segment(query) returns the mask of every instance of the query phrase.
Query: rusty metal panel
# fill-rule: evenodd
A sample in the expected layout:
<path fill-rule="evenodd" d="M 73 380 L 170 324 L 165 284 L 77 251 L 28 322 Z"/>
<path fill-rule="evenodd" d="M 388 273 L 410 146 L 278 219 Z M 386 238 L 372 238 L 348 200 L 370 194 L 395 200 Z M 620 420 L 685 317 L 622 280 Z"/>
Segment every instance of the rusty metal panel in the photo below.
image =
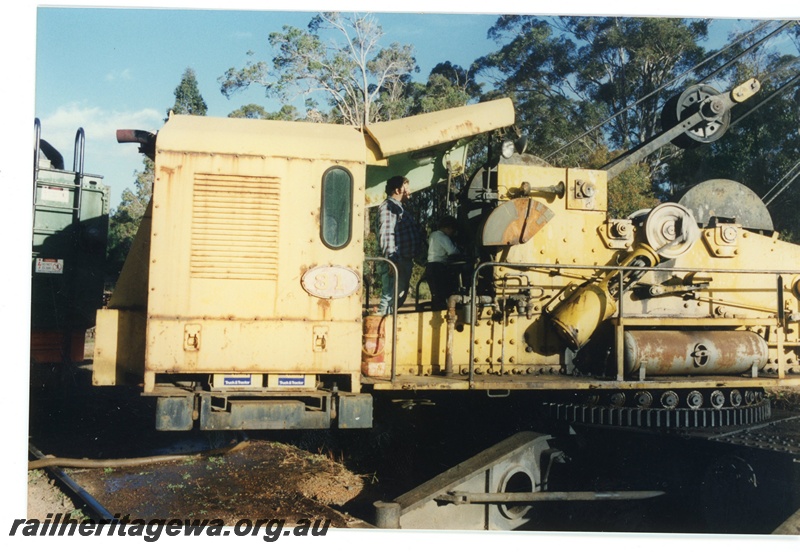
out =
<path fill-rule="evenodd" d="M 341 394 L 338 399 L 338 410 L 337 414 L 338 422 L 338 428 L 343 429 L 366 428 L 372 427 L 372 415 L 373 411 L 372 396 L 368 394 L 357 394 L 351 395 L 345 394 Z"/>
<path fill-rule="evenodd" d="M 268 371 L 276 374 L 319 373 L 347 373 L 360 371 L 361 324 L 345 320 L 327 323 L 326 344 L 320 349 L 316 338 L 320 330 L 312 323 L 300 319 L 296 320 L 200 319 L 183 319 L 176 320 L 151 318 L 148 322 L 147 355 L 147 372 L 199 373 L 254 373 Z"/>
<path fill-rule="evenodd" d="M 192 395 L 178 397 L 160 397 L 157 399 L 155 428 L 159 431 L 187 431 L 192 429 L 194 422 L 192 417 L 194 398 Z"/>
<path fill-rule="evenodd" d="M 201 398 L 200 417 L 200 429 L 205 430 L 266 430 L 289 429 L 325 429 L 330 427 L 330 413 L 329 409 L 314 411 L 306 410 L 305 404 L 298 400 L 248 400 L 228 401 L 228 409 L 212 408 L 212 398 L 206 394 Z"/>
<path fill-rule="evenodd" d="M 595 211 L 605 211 L 607 207 L 607 174 L 603 171 L 570 168 L 567 170 L 566 195 L 568 209 Z"/>
<path fill-rule="evenodd" d="M 485 223 L 482 236 L 482 243 L 486 246 L 504 246 L 521 244 L 526 242 L 554 217 L 554 213 L 542 203 L 531 198 L 519 198 L 503 203 L 492 212 Z"/>

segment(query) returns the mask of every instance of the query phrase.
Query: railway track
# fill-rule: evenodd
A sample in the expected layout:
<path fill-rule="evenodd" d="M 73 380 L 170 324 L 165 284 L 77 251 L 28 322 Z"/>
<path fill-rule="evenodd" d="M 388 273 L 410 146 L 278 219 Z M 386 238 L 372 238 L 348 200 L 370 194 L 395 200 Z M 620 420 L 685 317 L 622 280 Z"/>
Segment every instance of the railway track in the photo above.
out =
<path fill-rule="evenodd" d="M 110 522 L 115 518 L 98 500 L 72 478 L 59 466 L 48 466 L 43 468 L 58 484 L 60 487 L 66 491 L 79 502 L 82 503 L 82 510 L 88 517 L 97 522 Z M 29 444 L 29 453 L 39 461 L 47 458 L 34 444 Z"/>
<path fill-rule="evenodd" d="M 723 505 L 733 500 L 714 489 L 730 489 L 732 494 L 755 497 L 735 514 L 739 517 L 750 515 L 748 507 L 766 505 L 760 515 L 768 520 L 749 532 L 768 533 L 798 509 L 797 495 L 800 448 L 800 415 L 773 411 L 770 419 L 739 427 L 717 425 L 713 415 L 708 418 L 715 424 L 678 424 L 666 423 L 639 427 L 619 427 L 616 415 L 598 415 L 598 419 L 615 422 L 596 427 L 573 420 L 568 423 L 577 430 L 578 445 L 558 441 L 569 460 L 569 464 L 554 464 L 551 492 L 581 493 L 632 490 L 664 490 L 664 495 L 649 501 L 620 501 L 592 506 L 582 503 L 566 506 L 553 503 L 535 505 L 533 511 L 544 514 L 542 523 L 521 524 L 529 530 L 614 530 L 619 531 L 652 530 L 687 533 L 707 531 L 688 514 L 668 524 L 663 521 L 674 513 L 703 505 L 711 507 L 713 521 L 726 520 Z M 392 438 L 375 455 L 373 469 L 360 465 L 357 473 L 375 473 L 377 484 L 357 499 L 353 490 L 353 504 L 335 508 L 374 523 L 373 496 L 387 501 L 400 496 L 423 481 L 476 454 L 480 449 L 461 447 L 482 440 L 488 446 L 513 433 L 497 434 L 498 423 L 508 419 L 487 414 L 485 402 L 495 404 L 497 399 L 478 401 L 470 411 L 485 414 L 462 417 L 457 425 L 445 422 L 449 404 L 443 395 L 433 404 L 408 410 L 387 401 L 385 407 L 396 413 L 390 425 L 361 436 L 341 435 L 339 444 L 329 440 L 331 453 L 349 451 L 355 446 L 364 454 L 368 440 L 390 434 Z M 242 491 L 265 491 L 287 466 L 306 463 L 297 477 L 307 479 L 318 466 L 296 456 L 279 456 L 264 453 L 257 459 L 233 456 L 201 459 L 192 465 L 176 459 L 169 470 L 120 469 L 104 475 L 99 469 L 98 482 L 118 490 L 116 499 L 127 498 L 130 504 L 154 502 L 154 495 L 139 494 L 148 487 L 158 491 L 158 498 L 173 496 L 173 505 L 141 514 L 157 516 L 167 512 L 198 514 L 185 506 L 197 502 L 224 504 L 230 497 L 198 494 L 199 488 L 210 493 L 210 486 L 224 487 L 242 483 Z M 134 512 L 117 502 L 106 502 L 104 497 L 81 484 L 87 472 L 66 472 L 56 465 L 47 471 L 72 495 L 89 504 L 95 502 L 101 507 L 86 514 L 96 520 L 112 520 L 117 513 Z M 641 529 L 627 524 L 620 515 L 613 526 L 592 525 L 593 516 L 627 508 L 645 516 L 652 512 L 656 523 Z M 270 503 L 285 512 L 295 504 L 309 509 L 320 506 L 284 489 L 268 489 L 281 500 Z M 382 494 L 382 489 L 399 481 L 395 472 L 400 464 L 426 476 Z M 260 444 L 272 443 L 281 452 L 285 446 L 270 440 L 280 438 L 274 434 L 256 432 L 248 436 Z M 269 464 L 278 470 L 259 480 L 249 480 L 242 475 Z M 107 457 L 124 450 L 127 455 L 136 455 L 124 442 L 120 449 L 108 441 L 99 455 Z M 529 403 L 521 399 L 496 410 L 500 413 L 531 408 Z M 87 435 L 87 443 L 102 443 L 102 428 L 92 427 Z M 323 436 L 311 431 L 310 442 L 300 446 L 313 451 Z M 67 447 L 73 457 L 85 455 L 77 441 Z M 149 429 L 145 427 L 137 442 L 149 442 Z M 341 519 L 341 527 L 353 526 L 353 515 Z M 336 514 L 330 508 L 316 511 L 333 518 Z M 31 457 L 43 458 L 42 452 L 33 447 Z M 592 511 L 591 515 L 574 515 L 573 511 Z M 237 512 L 237 516 L 245 517 L 253 512 Z M 423 439 L 418 428 L 428 428 Z M 48 438 L 36 439 L 48 447 Z M 148 474 L 144 480 L 138 475 L 145 470 Z M 754 487 L 751 472 L 756 474 Z M 647 507 L 630 506 L 647 503 Z"/>

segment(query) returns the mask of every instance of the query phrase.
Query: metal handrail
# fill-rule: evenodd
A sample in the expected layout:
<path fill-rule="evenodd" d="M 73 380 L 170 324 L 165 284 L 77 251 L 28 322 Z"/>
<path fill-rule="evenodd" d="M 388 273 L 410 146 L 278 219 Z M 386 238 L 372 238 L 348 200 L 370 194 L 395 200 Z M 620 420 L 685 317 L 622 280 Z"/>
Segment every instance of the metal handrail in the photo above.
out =
<path fill-rule="evenodd" d="M 480 272 L 490 267 L 501 267 L 522 270 L 543 270 L 560 271 L 565 269 L 578 270 L 589 270 L 601 272 L 618 271 L 619 284 L 616 289 L 618 308 L 614 318 L 620 319 L 624 318 L 623 301 L 623 294 L 626 290 L 624 286 L 624 274 L 629 271 L 670 273 L 681 272 L 699 272 L 708 273 L 776 275 L 776 280 L 778 301 L 777 312 L 778 319 L 782 321 L 785 316 L 782 297 L 784 275 L 797 275 L 800 271 L 796 270 L 733 269 L 719 268 L 697 267 L 651 267 L 612 265 L 579 265 L 540 263 L 483 262 L 479 264 L 472 272 L 468 302 L 469 307 L 476 312 L 478 299 L 477 290 L 477 278 Z M 366 262 L 385 262 L 390 266 L 394 277 L 392 327 L 391 382 L 396 383 L 397 342 L 398 270 L 396 264 L 384 257 L 365 257 Z M 474 356 L 475 348 L 475 325 L 477 317 L 474 313 L 470 318 L 469 379 L 470 388 L 474 384 L 475 366 Z M 599 276 L 587 277 L 587 281 Z"/>
<path fill-rule="evenodd" d="M 783 275 L 797 275 L 800 270 L 731 269 L 700 267 L 650 267 L 615 265 L 575 265 L 544 263 L 512 263 L 491 261 L 479 264 L 473 271 L 470 289 L 469 303 L 472 309 L 476 307 L 477 295 L 477 277 L 480 272 L 488 267 L 502 267 L 522 270 L 527 269 L 542 269 L 559 271 L 564 269 L 581 270 L 590 270 L 604 272 L 615 270 L 619 271 L 619 284 L 616 298 L 619 305 L 615 318 L 619 319 L 623 318 L 623 276 L 626 271 L 647 272 L 690 272 L 775 275 L 778 299 L 777 312 L 778 320 L 782 322 L 785 315 L 783 305 Z M 469 387 L 473 387 L 474 379 L 474 364 L 475 322 L 477 317 L 473 314 L 470 319 Z"/>
<path fill-rule="evenodd" d="M 85 135 L 84 129 L 82 127 L 77 130 L 75 140 L 73 164 L 73 171 L 75 174 L 76 189 L 77 199 L 76 197 L 77 206 L 75 209 L 75 216 L 76 220 L 80 220 L 80 214 L 82 206 L 82 183 L 84 172 Z"/>
<path fill-rule="evenodd" d="M 36 198 L 37 192 L 37 186 L 39 171 L 40 139 L 41 141 L 41 123 L 39 119 L 35 117 L 34 128 L 34 138 L 35 142 L 34 151 L 33 191 L 32 212 L 32 223 L 35 227 Z"/>
<path fill-rule="evenodd" d="M 365 257 L 364 261 L 371 262 L 383 262 L 387 263 L 392 271 L 393 277 L 393 291 L 392 316 L 392 341 L 391 364 L 391 382 L 395 384 L 396 378 L 396 359 L 397 349 L 396 345 L 397 327 L 397 317 L 399 297 L 398 274 L 398 269 L 396 264 L 388 258 L 382 257 Z"/>

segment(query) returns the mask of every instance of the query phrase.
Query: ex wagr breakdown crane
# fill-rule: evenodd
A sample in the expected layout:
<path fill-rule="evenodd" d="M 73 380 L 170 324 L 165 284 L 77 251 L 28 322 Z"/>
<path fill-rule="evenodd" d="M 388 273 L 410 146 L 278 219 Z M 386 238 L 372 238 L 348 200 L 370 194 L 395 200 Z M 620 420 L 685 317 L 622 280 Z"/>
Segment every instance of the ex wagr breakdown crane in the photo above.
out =
<path fill-rule="evenodd" d="M 140 384 L 145 395 L 158 397 L 156 425 L 161 430 L 228 429 L 364 428 L 372 425 L 372 396 L 380 392 L 525 392 L 563 419 L 588 421 L 587 415 L 630 425 L 675 424 L 698 427 L 768 419 L 771 412 L 763 391 L 800 385 L 800 246 L 780 240 L 762 201 L 744 185 L 722 179 L 700 183 L 682 198 L 617 220 L 607 216 L 608 181 L 667 142 L 701 144 L 721 139 L 730 122 L 731 109 L 758 93 L 760 83 L 752 79 L 723 94 L 706 85 L 694 85 L 669 104 L 664 132 L 599 170 L 553 167 L 522 150 L 511 100 L 503 99 L 356 128 L 344 125 L 172 115 L 159 132 L 119 131 L 118 141 L 135 142 L 156 161 L 153 197 L 108 307 L 98 311 L 93 381 L 95 385 Z M 454 198 L 462 237 L 474 255 L 473 274 L 442 311 L 414 307 L 383 318 L 370 313 L 364 291 L 364 267 L 384 260 L 364 256 L 366 210 L 382 201 L 385 181 L 395 173 L 408 177 L 413 191 L 447 181 L 464 169 L 468 141 L 488 133 L 493 154 Z"/>

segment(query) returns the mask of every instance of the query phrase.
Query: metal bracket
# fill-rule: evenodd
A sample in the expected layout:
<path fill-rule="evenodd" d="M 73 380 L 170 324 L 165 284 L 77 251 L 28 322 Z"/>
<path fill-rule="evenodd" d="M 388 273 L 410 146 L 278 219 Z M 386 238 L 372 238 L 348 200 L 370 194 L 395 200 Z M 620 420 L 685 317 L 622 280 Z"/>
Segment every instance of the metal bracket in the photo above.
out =
<path fill-rule="evenodd" d="M 185 351 L 198 351 L 200 348 L 200 339 L 201 325 L 197 324 L 186 324 L 184 330 L 184 342 L 183 347 Z"/>
<path fill-rule="evenodd" d="M 627 250 L 632 246 L 634 235 L 634 226 L 632 220 L 628 219 L 610 219 L 598 227 L 598 232 L 605 246 L 610 249 Z"/>
<path fill-rule="evenodd" d="M 328 326 L 313 326 L 313 341 L 312 348 L 313 352 L 324 352 L 327 350 L 328 332 Z"/>
<path fill-rule="evenodd" d="M 728 223 L 720 223 L 712 228 L 705 229 L 702 233 L 703 239 L 712 255 L 721 258 L 729 258 L 736 257 L 739 252 L 739 237 L 742 233 L 742 229 L 740 225 Z"/>

